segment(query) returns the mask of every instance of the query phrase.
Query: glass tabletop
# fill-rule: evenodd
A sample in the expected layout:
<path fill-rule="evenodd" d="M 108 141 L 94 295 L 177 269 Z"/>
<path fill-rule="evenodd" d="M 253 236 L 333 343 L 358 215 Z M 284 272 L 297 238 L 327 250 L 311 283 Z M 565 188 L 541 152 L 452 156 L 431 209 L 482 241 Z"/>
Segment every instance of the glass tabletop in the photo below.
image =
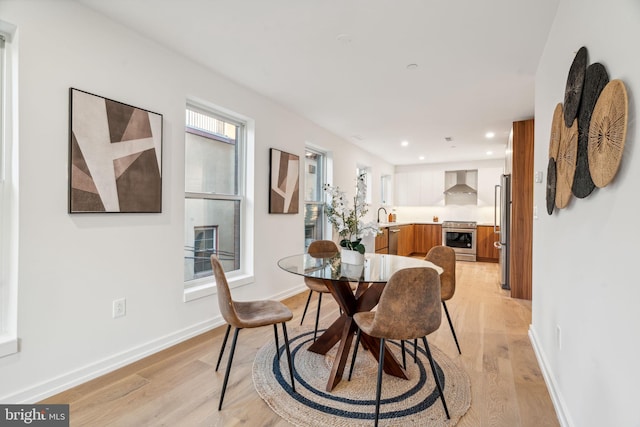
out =
<path fill-rule="evenodd" d="M 343 281 L 359 281 L 372 283 L 381 282 L 387 282 L 393 273 L 404 268 L 423 267 L 433 268 L 440 274 L 444 272 L 442 268 L 426 260 L 394 255 L 366 253 L 363 265 L 342 263 L 340 253 L 317 254 L 311 255 L 307 253 L 286 257 L 278 261 L 278 266 L 288 272 L 306 277 Z"/>

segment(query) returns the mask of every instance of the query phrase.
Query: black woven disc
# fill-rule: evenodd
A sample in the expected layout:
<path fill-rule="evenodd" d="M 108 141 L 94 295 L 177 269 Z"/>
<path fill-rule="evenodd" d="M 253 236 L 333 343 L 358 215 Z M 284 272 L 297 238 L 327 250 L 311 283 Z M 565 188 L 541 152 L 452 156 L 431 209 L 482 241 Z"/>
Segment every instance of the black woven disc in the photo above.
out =
<path fill-rule="evenodd" d="M 547 213 L 550 215 L 552 215 L 555 206 L 556 180 L 556 164 L 554 158 L 549 158 L 547 173 L 546 201 Z"/>
<path fill-rule="evenodd" d="M 587 64 L 587 49 L 583 45 L 576 54 L 569 71 L 566 84 L 564 103 L 564 119 L 566 127 L 571 127 L 574 120 L 577 116 L 581 98 Z"/>
<path fill-rule="evenodd" d="M 584 81 L 583 90 L 578 115 L 578 146 L 576 168 L 572 189 L 572 193 L 578 198 L 585 198 L 596 188 L 590 174 L 588 159 L 588 148 L 589 128 L 594 107 L 601 92 L 609 81 L 609 77 L 605 68 L 601 63 L 594 63 L 587 68 Z"/>

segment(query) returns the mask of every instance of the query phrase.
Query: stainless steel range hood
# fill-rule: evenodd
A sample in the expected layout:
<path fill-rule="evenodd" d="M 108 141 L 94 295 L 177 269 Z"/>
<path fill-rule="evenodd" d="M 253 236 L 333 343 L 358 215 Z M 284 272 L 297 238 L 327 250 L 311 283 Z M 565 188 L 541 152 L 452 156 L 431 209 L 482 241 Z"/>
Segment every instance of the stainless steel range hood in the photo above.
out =
<path fill-rule="evenodd" d="M 444 194 L 476 194 L 477 190 L 469 185 L 467 178 L 470 172 L 474 172 L 476 171 L 459 170 L 457 171 L 447 171 L 446 174 L 455 174 L 454 185 L 450 186 L 451 187 L 445 189 Z M 474 185 L 476 183 L 470 183 Z"/>

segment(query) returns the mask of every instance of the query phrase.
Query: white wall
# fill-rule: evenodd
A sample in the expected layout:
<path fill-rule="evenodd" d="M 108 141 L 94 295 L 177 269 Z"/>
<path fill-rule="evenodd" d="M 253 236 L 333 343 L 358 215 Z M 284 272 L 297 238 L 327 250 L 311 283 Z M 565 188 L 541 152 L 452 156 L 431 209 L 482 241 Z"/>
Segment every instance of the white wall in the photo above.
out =
<path fill-rule="evenodd" d="M 312 143 L 334 153 L 334 183 L 346 189 L 354 186 L 356 163 L 372 166 L 374 212 L 378 204 L 380 175 L 393 173 L 393 167 L 273 102 L 163 48 L 71 1 L 0 0 L 0 19 L 16 25 L 19 56 L 19 160 L 20 192 L 18 316 L 19 353 L 0 359 L 0 403 L 32 402 L 221 323 L 215 295 L 183 303 L 184 111 L 187 99 L 196 99 L 221 106 L 255 120 L 255 161 L 253 165 L 255 193 L 255 283 L 236 289 L 236 299 L 280 298 L 302 289 L 302 280 L 277 268 L 276 261 L 283 256 L 304 251 L 304 215 L 268 215 L 269 147 L 277 148 L 304 156 L 304 143 Z M 68 93 L 70 86 L 163 114 L 164 120 L 163 159 L 163 214 L 97 214 L 71 215 L 67 214 L 68 162 Z M 127 297 L 127 317 L 111 319 L 112 299 Z"/>
<path fill-rule="evenodd" d="M 602 189 L 597 189 L 586 199 L 573 199 L 567 208 L 548 216 L 545 207 L 545 184 L 534 184 L 535 205 L 540 209 L 539 218 L 534 224 L 533 261 L 533 319 L 531 335 L 547 374 L 563 425 L 586 427 L 615 426 L 640 426 L 640 414 L 637 403 L 640 368 L 638 364 L 640 316 L 640 290 L 637 275 L 639 229 L 635 226 L 638 216 L 638 184 L 640 180 L 640 153 L 637 148 L 640 134 L 637 124 L 637 97 L 640 92 L 640 57 L 637 46 L 640 39 L 640 2 L 633 0 L 562 0 L 536 76 L 535 171 L 546 171 L 551 122 L 555 104 L 563 101 L 567 75 L 576 51 L 585 45 L 589 53 L 589 63 L 600 62 L 605 66 L 611 79 L 623 79 L 629 94 L 629 126 L 621 167 L 612 183 Z M 561 343 L 557 345 L 556 326 L 561 330 Z"/>

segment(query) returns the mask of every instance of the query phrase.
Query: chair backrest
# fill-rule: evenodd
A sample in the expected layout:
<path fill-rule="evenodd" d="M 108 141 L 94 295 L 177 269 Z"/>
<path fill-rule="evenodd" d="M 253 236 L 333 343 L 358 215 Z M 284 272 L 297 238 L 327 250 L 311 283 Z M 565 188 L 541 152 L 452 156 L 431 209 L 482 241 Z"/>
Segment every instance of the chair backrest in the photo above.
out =
<path fill-rule="evenodd" d="M 439 275 L 435 269 L 427 267 L 405 268 L 396 272 L 390 277 L 380 297 L 371 328 L 375 331 L 372 335 L 392 339 L 411 339 L 424 337 L 439 328 L 441 321 L 441 313 L 440 282 Z"/>
<path fill-rule="evenodd" d="M 219 260 L 216 255 L 211 255 L 210 259 L 216 283 L 218 300 L 219 307 L 222 315 L 226 322 L 235 327 L 240 327 L 241 322 L 238 318 L 232 298 L 224 270 Z"/>
<path fill-rule="evenodd" d="M 448 300 L 454 296 L 456 284 L 456 258 L 454 249 L 447 246 L 435 246 L 430 249 L 425 258 L 427 260 L 441 267 L 445 271 L 440 275 L 441 289 L 441 299 L 444 301 Z"/>
<path fill-rule="evenodd" d="M 308 253 L 312 256 L 316 254 L 334 254 L 340 251 L 335 243 L 331 240 L 316 240 L 311 243 L 308 249 Z"/>

